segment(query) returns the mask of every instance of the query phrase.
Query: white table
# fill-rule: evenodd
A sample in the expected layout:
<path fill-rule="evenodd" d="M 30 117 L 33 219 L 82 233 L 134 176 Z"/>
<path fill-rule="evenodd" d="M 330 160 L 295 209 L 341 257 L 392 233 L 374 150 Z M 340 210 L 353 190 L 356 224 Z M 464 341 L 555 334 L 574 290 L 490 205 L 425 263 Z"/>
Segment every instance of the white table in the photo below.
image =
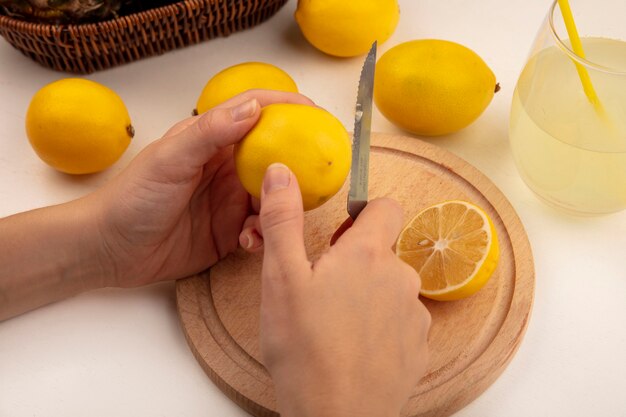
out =
<path fill-rule="evenodd" d="M 532 319 L 520 349 L 501 377 L 477 400 L 457 414 L 462 417 L 595 416 L 626 416 L 626 396 L 623 392 L 626 379 L 626 255 L 626 212 L 599 218 L 570 218 L 543 205 L 530 193 L 517 174 L 508 143 L 508 114 L 514 85 L 548 5 L 548 0 L 473 1 L 455 0 L 403 0 L 400 25 L 392 38 L 380 47 L 380 54 L 399 42 L 420 38 L 439 38 L 457 41 L 475 50 L 490 65 L 502 87 L 481 118 L 461 133 L 428 141 L 459 155 L 485 173 L 507 196 L 524 223 L 534 251 L 536 270 L 536 293 Z M 173 282 L 132 290 L 104 290 L 88 293 L 0 323 L 0 416 L 242 416 L 246 415 L 210 382 L 189 351 L 176 316 Z M 331 58 L 310 47 L 301 36 L 292 16 L 297 2 L 293 0 L 270 21 L 251 30 L 89 76 L 119 92 L 129 108 L 137 134 L 121 161 L 103 174 L 76 179 L 56 173 L 43 164 L 31 150 L 24 132 L 24 115 L 31 97 L 42 85 L 68 75 L 41 68 L 0 39 L 0 216 L 69 200 L 90 192 L 116 174 L 145 146 L 181 118 L 188 116 L 204 83 L 221 68 L 243 61 L 259 60 L 274 63 L 291 74 L 303 92 L 335 114 L 351 129 L 361 58 L 339 60 Z M 376 111 L 372 129 L 385 132 L 400 132 Z"/>

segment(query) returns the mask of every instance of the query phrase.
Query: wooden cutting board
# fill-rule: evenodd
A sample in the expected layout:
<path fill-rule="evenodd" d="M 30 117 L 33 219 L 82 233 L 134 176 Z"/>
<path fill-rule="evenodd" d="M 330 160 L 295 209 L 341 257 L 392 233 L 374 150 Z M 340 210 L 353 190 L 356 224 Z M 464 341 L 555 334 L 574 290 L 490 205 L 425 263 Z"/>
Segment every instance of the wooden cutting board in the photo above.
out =
<path fill-rule="evenodd" d="M 424 301 L 433 318 L 429 339 L 431 355 L 429 370 L 416 387 L 403 412 L 403 416 L 441 417 L 450 415 L 475 399 L 497 378 L 516 352 L 526 329 L 532 305 L 534 288 L 534 270 L 530 246 L 522 224 L 508 201 L 490 180 L 463 160 L 444 150 L 413 138 L 375 133 L 372 138 L 369 191 L 371 198 L 389 196 L 402 203 L 407 221 L 426 206 L 450 199 L 460 199 L 473 202 L 487 211 L 494 222 L 500 240 L 501 258 L 493 277 L 481 291 L 468 299 L 452 302 Z M 255 416 L 277 416 L 271 379 L 259 360 L 259 318 L 261 254 L 249 255 L 240 250 L 216 265 L 208 272 L 177 282 L 177 299 L 179 315 L 186 338 L 195 356 L 202 367 L 219 388 L 244 409 Z M 324 206 L 305 214 L 305 236 L 309 257 L 315 260 L 327 247 L 331 235 L 346 217 L 347 185 Z"/>

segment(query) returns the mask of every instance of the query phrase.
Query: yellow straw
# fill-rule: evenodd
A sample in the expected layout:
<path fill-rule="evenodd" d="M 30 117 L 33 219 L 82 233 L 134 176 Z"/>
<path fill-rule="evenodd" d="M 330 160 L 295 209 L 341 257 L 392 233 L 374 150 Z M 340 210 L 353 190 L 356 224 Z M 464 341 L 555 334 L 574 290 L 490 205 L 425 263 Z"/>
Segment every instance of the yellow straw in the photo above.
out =
<path fill-rule="evenodd" d="M 583 48 L 574 20 L 572 12 L 568 0 L 557 0 L 561 11 L 574 53 L 580 57 L 585 59 L 585 54 Z M 590 77 L 585 67 L 578 62 L 574 62 L 585 93 L 588 99 L 599 111 L 602 107 L 591 81 Z"/>

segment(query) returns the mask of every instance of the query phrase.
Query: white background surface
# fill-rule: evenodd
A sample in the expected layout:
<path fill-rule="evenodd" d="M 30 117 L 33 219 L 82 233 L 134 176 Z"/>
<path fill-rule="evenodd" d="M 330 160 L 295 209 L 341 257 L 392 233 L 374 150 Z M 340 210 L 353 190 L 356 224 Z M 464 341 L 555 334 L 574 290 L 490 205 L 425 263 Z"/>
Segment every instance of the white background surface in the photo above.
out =
<path fill-rule="evenodd" d="M 486 174 L 507 196 L 524 223 L 534 251 L 536 271 L 536 290 L 533 314 L 522 346 L 504 373 L 481 397 L 457 414 L 462 417 L 595 416 L 626 416 L 626 396 L 623 392 L 626 379 L 626 212 L 599 218 L 575 218 L 557 212 L 539 203 L 519 178 L 510 153 L 507 134 L 509 108 L 515 82 L 550 2 L 543 0 L 470 0 L 405 0 L 401 2 L 401 21 L 393 37 L 380 47 L 379 55 L 400 42 L 420 38 L 439 38 L 457 41 L 475 50 L 490 65 L 502 87 L 480 119 L 461 133 L 428 141 L 457 154 Z M 246 416 L 210 382 L 189 351 L 176 316 L 173 282 L 134 290 L 103 290 L 85 294 L 0 323 L 0 416 Z M 242 61 L 260 60 L 276 64 L 291 74 L 303 92 L 336 115 L 351 130 L 356 89 L 362 58 L 338 60 L 324 55 L 306 44 L 292 18 L 296 2 L 291 0 L 273 19 L 254 29 L 88 76 L 116 90 L 128 105 L 137 135 L 121 161 L 103 174 L 80 178 L 61 175 L 44 165 L 31 150 L 24 132 L 24 115 L 31 97 L 42 85 L 67 75 L 38 66 L 0 39 L 0 216 L 72 199 L 95 189 L 121 170 L 146 144 L 158 137 L 172 124 L 189 115 L 204 84 L 217 70 Z M 373 131 L 400 132 L 375 111 Z"/>

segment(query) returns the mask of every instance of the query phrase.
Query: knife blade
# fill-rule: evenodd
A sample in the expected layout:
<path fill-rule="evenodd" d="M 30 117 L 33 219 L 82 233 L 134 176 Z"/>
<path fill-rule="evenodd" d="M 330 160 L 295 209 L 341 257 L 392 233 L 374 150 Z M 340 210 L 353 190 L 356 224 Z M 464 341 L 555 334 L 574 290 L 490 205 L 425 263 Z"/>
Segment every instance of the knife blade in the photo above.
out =
<path fill-rule="evenodd" d="M 367 204 L 368 194 L 368 184 L 370 141 L 372 110 L 372 104 L 377 45 L 375 40 L 364 62 L 361 73 L 359 82 L 355 115 L 355 120 L 352 147 L 352 161 L 350 179 L 350 185 L 347 203 L 347 210 L 351 218 L 355 220 L 359 214 Z"/>

